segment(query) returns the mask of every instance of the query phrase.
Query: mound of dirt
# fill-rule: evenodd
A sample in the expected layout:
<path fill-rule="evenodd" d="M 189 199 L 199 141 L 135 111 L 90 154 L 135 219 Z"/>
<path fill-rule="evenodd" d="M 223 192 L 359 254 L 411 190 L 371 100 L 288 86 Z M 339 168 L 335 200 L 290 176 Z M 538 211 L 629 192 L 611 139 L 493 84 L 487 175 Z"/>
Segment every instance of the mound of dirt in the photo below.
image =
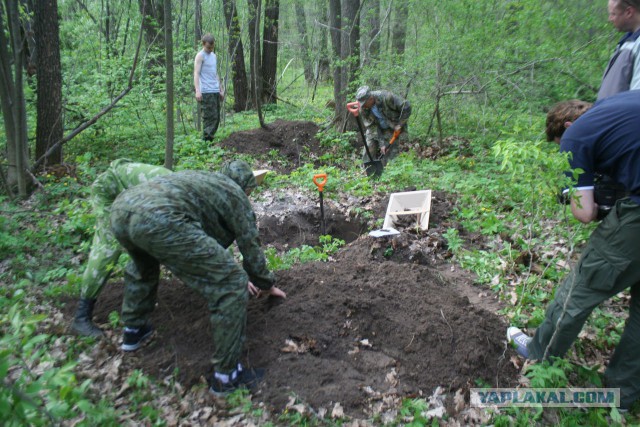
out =
<path fill-rule="evenodd" d="M 278 274 L 279 283 L 288 293 L 288 298 L 277 305 L 256 301 L 250 306 L 247 350 L 251 363 L 268 368 L 269 375 L 261 390 L 262 399 L 282 409 L 290 393 L 317 408 L 329 408 L 338 401 L 348 414 L 356 415 L 367 414 L 376 402 L 389 395 L 412 396 L 432 393 L 438 385 L 454 391 L 466 387 L 480 379 L 496 386 L 510 384 L 517 373 L 508 361 L 504 336 L 505 325 L 497 316 L 471 304 L 467 298 L 461 296 L 435 271 L 427 267 L 390 262 L 374 263 L 367 255 L 369 238 L 365 237 L 348 247 L 336 262 L 307 264 Z"/>
<path fill-rule="evenodd" d="M 249 305 L 244 364 L 266 368 L 268 374 L 256 394 L 256 398 L 282 411 L 292 394 L 313 407 L 329 409 L 338 401 L 347 414 L 354 416 L 370 415 L 371 407 L 386 396 L 407 396 L 430 395 L 438 385 L 450 390 L 465 389 L 479 380 L 497 386 L 512 385 L 518 373 L 509 362 L 504 336 L 505 324 L 498 316 L 470 302 L 436 270 L 422 265 L 372 261 L 370 254 L 370 237 L 362 237 L 351 244 L 332 262 L 314 262 L 277 273 L 278 285 L 288 293 L 287 300 L 253 299 Z M 181 384 L 191 386 L 203 381 L 203 377 L 211 372 L 210 358 L 214 347 L 205 299 L 176 279 L 162 280 L 158 294 L 158 305 L 151 319 L 158 331 L 152 342 L 125 359 L 126 364 L 160 378 L 176 373 Z M 96 317 L 97 322 L 106 323 L 109 311 L 119 310 L 122 299 L 122 286 L 109 286 L 100 297 Z"/>
<path fill-rule="evenodd" d="M 286 121 L 279 119 L 263 128 L 259 128 L 247 131 L 236 132 L 218 143 L 222 148 L 229 149 L 237 153 L 247 154 L 260 158 L 268 157 L 273 151 L 277 153 L 277 159 L 270 158 L 270 165 L 279 172 L 286 174 L 306 163 L 316 163 L 319 156 L 323 154 L 320 144 L 316 137 L 319 128 L 314 122 L 292 121 Z"/>

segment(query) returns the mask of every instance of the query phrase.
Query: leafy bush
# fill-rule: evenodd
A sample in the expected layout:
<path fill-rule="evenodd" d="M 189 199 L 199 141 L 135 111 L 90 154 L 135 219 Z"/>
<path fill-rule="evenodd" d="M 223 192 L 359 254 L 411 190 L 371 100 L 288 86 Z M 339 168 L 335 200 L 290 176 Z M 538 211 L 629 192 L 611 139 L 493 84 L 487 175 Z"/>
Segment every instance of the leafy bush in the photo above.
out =
<path fill-rule="evenodd" d="M 17 426 L 28 425 L 41 426 L 58 424 L 63 420 L 77 419 L 81 425 L 116 425 L 116 412 L 104 404 L 96 404 L 88 399 L 89 379 L 79 384 L 73 370 L 77 362 L 61 360 L 52 349 L 57 343 L 58 337 L 38 332 L 38 326 L 47 316 L 23 312 L 21 304 L 2 298 L 0 304 L 9 309 L 0 311 L 0 376 L 3 386 L 0 390 L 0 423 L 6 426 Z"/>

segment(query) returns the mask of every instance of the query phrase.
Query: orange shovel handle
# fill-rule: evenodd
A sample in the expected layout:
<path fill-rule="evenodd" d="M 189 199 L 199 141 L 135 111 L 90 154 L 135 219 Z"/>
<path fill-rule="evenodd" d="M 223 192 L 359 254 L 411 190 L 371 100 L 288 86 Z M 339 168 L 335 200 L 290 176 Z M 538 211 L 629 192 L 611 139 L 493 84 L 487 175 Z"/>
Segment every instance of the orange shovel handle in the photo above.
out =
<path fill-rule="evenodd" d="M 389 145 L 392 145 L 401 133 L 401 129 L 397 129 L 399 130 L 395 130 L 391 139 L 389 143 Z"/>
<path fill-rule="evenodd" d="M 347 109 L 354 117 L 358 117 L 359 113 L 359 103 L 358 101 L 355 101 L 347 103 Z"/>
<path fill-rule="evenodd" d="M 327 180 L 327 176 L 326 172 L 321 174 L 317 174 L 313 176 L 313 180 L 314 184 L 318 187 L 319 192 L 323 192 L 324 185 L 326 184 Z"/>

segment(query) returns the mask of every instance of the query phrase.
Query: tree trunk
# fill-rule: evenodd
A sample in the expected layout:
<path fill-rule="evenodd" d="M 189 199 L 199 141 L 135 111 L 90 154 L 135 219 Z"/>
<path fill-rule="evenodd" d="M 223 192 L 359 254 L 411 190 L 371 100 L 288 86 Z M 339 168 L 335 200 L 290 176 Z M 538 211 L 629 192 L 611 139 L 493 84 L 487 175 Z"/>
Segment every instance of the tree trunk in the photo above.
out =
<path fill-rule="evenodd" d="M 127 13 L 126 25 L 125 27 L 123 41 L 120 56 L 124 56 L 126 50 L 129 31 L 131 21 L 131 17 L 129 13 Z M 126 10 L 130 10 L 131 0 L 129 0 L 129 3 Z"/>
<path fill-rule="evenodd" d="M 408 9 L 407 2 L 403 1 L 396 1 L 394 4 L 394 23 L 392 31 L 392 53 L 403 56 L 405 50 L 406 30 L 408 15 Z"/>
<path fill-rule="evenodd" d="M 314 75 L 309 48 L 309 41 L 307 35 L 307 28 L 306 17 L 303 0 L 295 0 L 296 25 L 300 39 L 300 50 L 304 73 L 306 82 L 310 84 L 312 83 Z"/>
<path fill-rule="evenodd" d="M 259 75 L 262 68 L 261 60 L 260 41 L 259 30 L 258 32 L 261 12 L 261 0 L 247 0 L 249 21 L 248 19 L 248 24 L 250 51 L 250 91 L 253 107 L 257 109 L 258 103 L 256 94 L 262 94 L 262 80 Z"/>
<path fill-rule="evenodd" d="M 164 0 L 164 17 L 165 39 L 166 75 L 166 134 L 165 157 L 164 166 L 168 169 L 173 169 L 174 122 L 174 78 L 173 55 L 173 42 L 172 19 L 171 0 Z"/>
<path fill-rule="evenodd" d="M 258 78 L 258 63 L 254 62 L 251 72 L 252 78 L 252 85 L 254 89 L 253 98 L 257 112 L 260 126 L 264 129 L 267 129 L 264 119 L 261 100 L 262 88 L 261 78 Z M 257 23 L 261 14 L 261 1 L 259 0 L 255 3 L 257 7 L 254 11 L 254 19 L 253 32 L 249 38 L 253 40 L 252 47 L 252 53 L 255 59 L 260 59 L 259 26 Z"/>
<path fill-rule="evenodd" d="M 362 47 L 363 53 L 363 66 L 366 66 L 376 62 L 379 55 L 380 49 L 380 0 L 369 0 L 367 4 L 368 7 L 365 13 L 365 21 L 368 27 L 368 38 L 365 45 Z M 373 83 L 371 84 L 376 86 L 378 85 Z"/>
<path fill-rule="evenodd" d="M 342 129 L 347 125 L 355 128 L 355 125 L 350 121 L 345 123 L 347 95 L 356 88 L 350 88 L 350 84 L 355 80 L 355 73 L 359 65 L 359 18 L 358 14 L 359 8 L 359 0 L 342 0 L 341 11 L 341 25 L 342 33 L 340 41 L 340 58 L 344 64 L 341 68 L 339 77 L 340 82 L 336 97 L 336 116 Z M 335 92 L 335 82 L 334 84 L 334 94 Z"/>
<path fill-rule="evenodd" d="M 341 20 L 340 16 L 341 12 L 340 0 L 329 0 L 329 17 L 330 33 L 333 58 L 340 58 L 341 46 Z M 342 90 L 341 81 L 342 83 L 342 70 L 343 66 L 338 63 L 333 63 L 333 77 L 334 81 L 333 87 L 334 91 L 335 113 L 334 121 L 337 129 L 341 129 L 344 123 L 343 114 L 342 112 L 346 109 L 346 106 L 340 106 L 339 103 Z"/>
<path fill-rule="evenodd" d="M 150 56 L 151 59 L 148 64 L 149 67 L 160 66 L 164 67 L 164 58 L 162 53 L 164 49 L 165 43 L 162 28 L 164 21 L 164 13 L 163 0 L 138 0 L 140 12 L 143 18 L 143 28 L 145 41 L 148 47 L 155 55 Z"/>
<path fill-rule="evenodd" d="M 329 26 L 326 3 L 323 1 L 318 3 L 320 9 L 318 14 L 320 23 L 322 24 L 319 30 L 320 31 L 319 42 L 319 53 L 316 72 L 316 78 L 322 81 L 329 81 L 330 77 L 330 62 L 328 52 L 328 39 L 327 34 L 328 32 L 326 28 Z"/>
<path fill-rule="evenodd" d="M 233 76 L 234 102 L 234 111 L 239 112 L 247 109 L 247 95 L 248 85 L 244 60 L 244 52 L 241 37 L 241 31 L 239 23 L 235 0 L 223 0 L 223 6 L 226 23 L 229 36 L 229 46 L 228 44 L 229 55 L 233 64 L 232 70 Z"/>
<path fill-rule="evenodd" d="M 342 80 L 343 78 L 342 87 L 345 92 L 349 90 L 349 86 L 355 79 L 355 74 L 359 67 L 360 54 L 359 45 L 360 34 L 359 33 L 359 14 L 360 0 L 342 0 L 342 23 L 343 35 L 341 39 L 341 59 L 346 62 L 347 66 L 343 69 Z"/>
<path fill-rule="evenodd" d="M 104 28 L 105 42 L 107 57 L 115 56 L 118 53 L 115 49 L 115 42 L 117 39 L 116 23 L 115 25 L 116 18 L 112 8 L 109 0 L 105 2 L 104 24 Z"/>
<path fill-rule="evenodd" d="M 263 51 L 262 66 L 263 88 L 263 99 L 265 103 L 276 103 L 277 93 L 277 65 L 278 41 L 279 0 L 266 0 L 263 37 Z"/>
<path fill-rule="evenodd" d="M 19 9 L 16 1 L 6 1 L 9 40 L 6 38 L 4 24 L 1 29 L 0 34 L 0 101 L 2 109 L 7 140 L 8 173 L 7 180 L 8 190 L 11 195 L 11 186 L 17 185 L 19 197 L 27 197 L 27 186 L 26 173 L 28 166 L 27 153 L 28 147 L 26 113 L 26 106 L 23 85 L 23 69 L 25 62 L 24 48 L 25 42 L 21 31 Z M 2 2 L 0 4 L 0 22 L 4 23 Z"/>
<path fill-rule="evenodd" d="M 195 38 L 195 42 L 196 46 L 201 46 L 202 30 L 202 5 L 201 0 L 194 0 L 195 20 L 194 27 L 195 25 L 195 33 L 194 31 Z"/>
<path fill-rule="evenodd" d="M 62 93 L 62 81 L 60 55 L 60 47 L 57 0 L 39 0 L 34 3 L 34 24 L 37 52 L 36 56 L 37 72 L 37 115 L 36 138 L 36 158 L 43 156 L 49 148 L 63 138 Z M 45 165 L 54 165 L 62 163 L 62 148 L 60 147 L 45 159 Z"/>

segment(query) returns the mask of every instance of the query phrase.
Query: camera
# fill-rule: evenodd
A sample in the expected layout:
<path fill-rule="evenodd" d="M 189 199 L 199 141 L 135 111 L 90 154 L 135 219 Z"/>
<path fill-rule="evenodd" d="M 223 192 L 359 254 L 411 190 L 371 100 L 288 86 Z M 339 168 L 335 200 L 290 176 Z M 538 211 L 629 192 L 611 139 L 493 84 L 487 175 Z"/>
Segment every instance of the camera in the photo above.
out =
<path fill-rule="evenodd" d="M 615 204 L 617 200 L 628 196 L 629 194 L 625 187 L 615 181 L 609 176 L 602 174 L 596 174 L 594 178 L 594 200 L 598 207 L 597 219 L 601 220 L 605 218 Z"/>

